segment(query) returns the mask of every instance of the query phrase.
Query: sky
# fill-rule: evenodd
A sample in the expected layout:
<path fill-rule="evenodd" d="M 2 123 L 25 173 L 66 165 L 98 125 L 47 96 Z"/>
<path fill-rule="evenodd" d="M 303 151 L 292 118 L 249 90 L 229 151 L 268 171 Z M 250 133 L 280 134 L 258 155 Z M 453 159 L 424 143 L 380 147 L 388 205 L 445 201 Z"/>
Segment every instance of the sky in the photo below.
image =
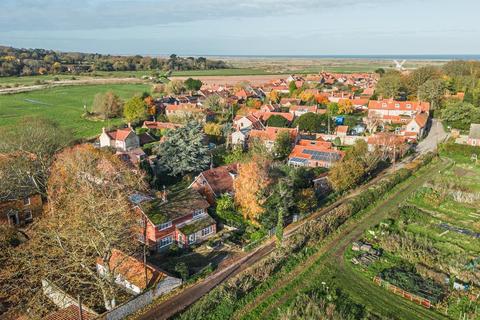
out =
<path fill-rule="evenodd" d="M 67 51 L 121 54 L 164 55 L 174 53 L 181 55 L 363 55 L 386 54 L 394 55 L 419 54 L 480 54 L 480 24 L 478 18 L 480 7 L 480 0 L 252 0 L 137 0 L 0 0 L 0 45 L 28 48 L 44 48 Z"/>

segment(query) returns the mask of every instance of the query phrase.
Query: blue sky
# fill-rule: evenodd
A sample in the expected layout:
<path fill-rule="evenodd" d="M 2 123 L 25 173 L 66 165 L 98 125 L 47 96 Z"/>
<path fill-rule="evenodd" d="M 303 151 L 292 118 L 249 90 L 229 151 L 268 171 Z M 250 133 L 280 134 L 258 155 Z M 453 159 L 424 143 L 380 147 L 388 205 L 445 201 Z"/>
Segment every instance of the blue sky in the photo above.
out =
<path fill-rule="evenodd" d="M 480 24 L 478 20 L 480 1 L 476 0 L 306 0 L 236 0 L 141 0 L 135 1 L 117 0 L 0 0 L 0 44 L 18 47 L 36 47 L 72 51 L 124 54 L 167 54 L 174 53 L 185 55 L 283 55 L 381 54 L 480 54 Z"/>

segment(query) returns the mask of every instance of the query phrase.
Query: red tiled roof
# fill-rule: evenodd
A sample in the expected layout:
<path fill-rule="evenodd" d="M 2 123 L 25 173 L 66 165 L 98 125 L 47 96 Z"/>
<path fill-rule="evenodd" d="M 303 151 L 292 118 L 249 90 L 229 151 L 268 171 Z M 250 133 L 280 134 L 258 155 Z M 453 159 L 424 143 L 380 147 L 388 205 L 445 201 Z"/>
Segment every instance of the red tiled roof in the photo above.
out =
<path fill-rule="evenodd" d="M 345 125 L 339 125 L 341 126 L 337 126 L 336 131 L 338 133 L 345 133 L 345 135 L 348 131 L 348 129 L 349 127 Z"/>
<path fill-rule="evenodd" d="M 62 309 L 61 309 L 46 316 L 45 316 L 44 320 L 78 320 L 79 318 L 79 310 L 78 306 L 74 305 L 71 305 L 67 307 Z M 82 307 L 82 316 L 84 320 L 92 320 L 96 317 L 95 315 L 88 312 L 84 309 Z"/>
<path fill-rule="evenodd" d="M 298 145 L 303 146 L 314 146 L 325 149 L 331 149 L 332 145 L 332 143 L 324 140 L 320 137 L 319 139 L 315 140 L 309 140 L 303 139 L 298 142 Z"/>
<path fill-rule="evenodd" d="M 146 265 L 147 269 L 147 283 L 146 285 L 145 268 L 143 262 L 136 258 L 128 255 L 117 249 L 113 249 L 111 258 L 109 262 L 110 263 L 110 267 L 115 273 L 123 275 L 122 277 L 142 290 L 156 282 L 157 282 L 166 277 L 167 275 L 155 267 L 149 264 Z M 103 265 L 103 261 L 101 258 L 97 258 L 97 264 Z"/>
<path fill-rule="evenodd" d="M 422 128 L 425 127 L 428 120 L 428 114 L 422 112 L 417 114 L 416 115 L 414 119 L 418 125 Z"/>
<path fill-rule="evenodd" d="M 317 110 L 318 109 L 317 106 L 313 106 L 295 105 L 291 105 L 289 109 L 290 112 L 300 111 L 305 112 L 311 112 L 315 113 Z"/>
<path fill-rule="evenodd" d="M 234 191 L 232 174 L 235 175 L 237 174 L 238 166 L 237 164 L 227 165 L 207 170 L 201 173 L 212 189 L 215 194 L 218 195 L 225 193 Z"/>
<path fill-rule="evenodd" d="M 292 128 L 289 128 L 267 127 L 265 130 L 251 130 L 250 135 L 250 137 L 254 138 L 258 138 L 262 140 L 275 141 L 277 137 L 278 134 L 285 131 L 290 132 L 292 139 L 295 139 L 298 133 L 297 129 L 296 128 L 290 129 Z"/>
<path fill-rule="evenodd" d="M 300 104 L 301 100 L 300 99 L 292 98 L 283 98 L 280 100 L 280 104 L 284 105 L 289 103 L 292 104 L 296 105 Z"/>
<path fill-rule="evenodd" d="M 275 115 L 280 116 L 291 122 L 293 121 L 294 117 L 294 115 L 290 113 L 276 112 L 265 112 L 261 113 L 256 113 L 257 116 L 258 114 L 263 121 L 267 121 L 270 117 Z"/>
<path fill-rule="evenodd" d="M 157 130 L 166 129 L 176 129 L 182 126 L 181 124 L 167 122 L 147 121 L 146 120 L 142 126 L 151 129 L 159 129 Z"/>
<path fill-rule="evenodd" d="M 125 141 L 126 138 L 132 133 L 133 133 L 133 129 L 129 128 L 124 128 L 126 129 L 120 129 L 116 131 L 116 136 L 115 140 Z"/>
<path fill-rule="evenodd" d="M 384 100 L 379 101 L 375 100 L 370 100 L 368 105 L 368 109 L 375 110 L 392 110 L 411 111 L 424 112 L 428 112 L 430 108 L 430 103 L 426 102 L 406 101 Z"/>

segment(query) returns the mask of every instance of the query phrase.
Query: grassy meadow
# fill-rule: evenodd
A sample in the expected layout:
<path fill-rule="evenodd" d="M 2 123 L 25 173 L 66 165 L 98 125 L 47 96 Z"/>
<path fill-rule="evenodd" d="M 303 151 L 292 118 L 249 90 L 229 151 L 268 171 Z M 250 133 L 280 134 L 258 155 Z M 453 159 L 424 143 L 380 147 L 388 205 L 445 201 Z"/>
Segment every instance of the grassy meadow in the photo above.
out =
<path fill-rule="evenodd" d="M 122 119 L 116 119 L 108 121 L 93 121 L 82 118 L 85 104 L 90 111 L 95 94 L 110 91 L 112 91 L 123 99 L 127 99 L 135 95 L 151 89 L 151 85 L 135 84 L 111 84 L 109 85 L 91 85 L 59 87 L 36 91 L 7 95 L 0 95 L 0 127 L 13 126 L 23 117 L 43 117 L 57 121 L 62 126 L 72 130 L 76 138 L 90 138 L 100 133 L 102 127 L 121 123 Z"/>

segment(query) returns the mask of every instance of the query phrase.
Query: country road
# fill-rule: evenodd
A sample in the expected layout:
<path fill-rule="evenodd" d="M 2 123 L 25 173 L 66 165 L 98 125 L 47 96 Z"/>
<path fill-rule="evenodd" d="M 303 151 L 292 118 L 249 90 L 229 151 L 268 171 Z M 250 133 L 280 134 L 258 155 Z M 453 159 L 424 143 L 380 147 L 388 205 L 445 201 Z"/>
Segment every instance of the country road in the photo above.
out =
<path fill-rule="evenodd" d="M 264 244 L 248 254 L 234 258 L 230 265 L 216 271 L 205 279 L 196 284 L 181 291 L 169 299 L 154 306 L 149 309 L 144 313 L 138 316 L 136 319 L 145 320 L 168 319 L 179 313 L 198 300 L 204 295 L 221 283 L 234 276 L 268 255 L 275 249 L 275 241 L 272 237 Z M 285 229 L 284 237 L 288 237 L 295 233 L 298 228 L 310 221 L 326 214 L 346 201 L 368 188 L 394 169 L 391 167 L 367 183 L 355 189 L 334 203 L 318 211 L 306 218 L 294 224 L 289 225 Z M 442 141 L 446 136 L 441 123 L 434 121 L 432 127 L 428 135 L 417 147 L 417 154 L 408 158 L 397 164 L 397 169 L 409 162 L 414 158 L 420 155 L 436 149 L 437 143 Z"/>

